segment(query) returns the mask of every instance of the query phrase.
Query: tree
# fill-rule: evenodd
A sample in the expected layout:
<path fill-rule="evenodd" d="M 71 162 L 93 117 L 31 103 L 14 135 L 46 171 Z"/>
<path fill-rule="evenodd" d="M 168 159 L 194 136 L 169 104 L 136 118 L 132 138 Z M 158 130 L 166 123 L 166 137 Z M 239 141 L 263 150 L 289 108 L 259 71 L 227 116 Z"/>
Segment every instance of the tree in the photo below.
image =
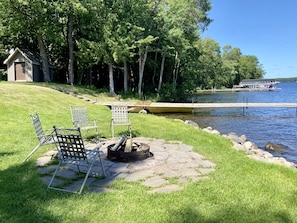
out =
<path fill-rule="evenodd" d="M 13 0 L 4 0 L 0 2 L 2 11 L 1 9 L 2 24 L 10 24 L 5 26 L 5 32 L 11 35 L 10 41 L 11 45 L 18 44 L 23 45 L 19 41 L 19 37 L 23 35 L 32 45 L 36 44 L 38 46 L 41 58 L 42 58 L 42 68 L 44 76 L 44 80 L 49 83 L 51 80 L 49 69 L 49 62 L 48 49 L 47 42 L 49 34 L 54 35 L 55 28 L 53 19 L 54 11 L 52 5 L 53 1 L 37 0 L 30 0 L 32 1 L 25 0 L 21 1 Z"/>
<path fill-rule="evenodd" d="M 240 77 L 240 81 L 244 79 L 258 79 L 262 78 L 264 73 L 259 62 L 257 57 L 255 56 L 248 56 L 242 55 L 239 61 L 240 68 L 239 69 Z"/>
<path fill-rule="evenodd" d="M 75 77 L 74 70 L 74 64 L 75 59 L 74 52 L 75 42 L 78 37 L 74 35 L 81 26 L 87 24 L 80 24 L 78 20 L 89 13 L 88 8 L 84 7 L 87 5 L 87 1 L 73 0 L 57 0 L 55 7 L 55 13 L 57 20 L 65 27 L 61 27 L 66 34 L 66 36 L 68 47 L 68 74 L 66 78 L 67 83 L 73 85 Z"/>
<path fill-rule="evenodd" d="M 103 28 L 105 20 L 105 6 L 101 1 L 93 0 L 91 1 L 83 1 L 83 7 L 87 9 L 87 13 L 77 15 L 78 24 L 76 24 L 77 28 L 75 38 L 76 48 L 75 55 L 76 57 L 77 75 L 79 78 L 79 83 L 81 83 L 83 78 L 83 73 L 88 72 L 88 84 L 91 84 L 93 77 L 90 71 L 92 68 L 102 62 L 102 60 L 104 53 Z"/>
<path fill-rule="evenodd" d="M 200 39 L 198 42 L 199 53 L 200 53 L 199 57 L 194 60 L 198 62 L 197 73 L 198 77 L 196 78 L 197 82 L 198 85 L 202 88 L 210 89 L 211 88 L 216 87 L 220 87 L 221 86 L 220 77 L 219 79 L 220 73 L 221 57 L 221 53 L 219 44 L 214 40 L 209 38 L 203 38 L 205 39 Z"/>
<path fill-rule="evenodd" d="M 241 56 L 241 52 L 239 48 L 232 48 L 231 45 L 227 45 L 223 47 L 222 62 L 222 75 L 223 75 L 225 80 L 226 80 L 225 86 L 227 87 L 231 87 L 235 84 L 237 84 L 240 82 L 239 69 L 239 61 Z"/>
<path fill-rule="evenodd" d="M 229 87 L 239 83 L 242 79 L 261 78 L 264 72 L 256 57 L 242 55 L 239 48 L 233 48 L 229 45 L 224 46 L 221 53 L 219 44 L 211 39 L 201 39 L 200 35 L 207 27 L 211 21 L 206 14 L 211 8 L 210 0 L 189 0 L 185 1 L 173 0 L 15 0 L 1 0 L 0 5 L 0 56 L 4 54 L 10 47 L 23 46 L 33 51 L 39 50 L 42 57 L 43 66 L 46 81 L 50 80 L 48 68 L 50 60 L 56 68 L 55 76 L 56 80 L 72 84 L 86 82 L 90 85 L 94 84 L 98 87 L 108 87 L 110 95 L 116 95 L 116 91 L 124 89 L 124 93 L 128 92 L 129 88 L 140 96 L 145 92 L 156 91 L 161 98 L 168 100 L 182 100 L 198 87 L 207 88 L 224 86 Z"/>
<path fill-rule="evenodd" d="M 159 38 L 154 36 L 152 31 L 154 27 L 154 18 L 157 14 L 159 1 L 155 0 L 140 0 L 136 1 L 130 1 L 134 13 L 131 18 L 135 21 L 135 25 L 140 28 L 136 33 L 135 44 L 137 50 L 138 58 L 138 95 L 141 96 L 142 94 L 142 87 L 144 74 L 144 70 L 146 63 L 147 57 L 150 50 L 150 47 L 154 41 L 155 41 Z"/>
<path fill-rule="evenodd" d="M 172 83 L 172 95 L 174 99 L 177 95 L 177 90 L 178 78 L 183 78 L 188 80 L 192 79 L 186 77 L 186 73 L 181 74 L 181 70 L 187 70 L 187 68 L 183 68 L 184 64 L 191 60 L 191 56 L 190 53 L 194 47 L 195 43 L 199 38 L 199 31 L 203 31 L 211 21 L 206 14 L 211 8 L 210 2 L 207 0 L 196 0 L 184 1 L 172 0 L 168 0 L 163 2 L 163 11 L 161 12 L 164 22 L 164 30 L 166 34 L 166 38 L 162 47 L 164 57 L 170 50 L 173 58 L 172 75 L 171 79 Z M 184 81 L 180 81 L 181 83 Z"/>

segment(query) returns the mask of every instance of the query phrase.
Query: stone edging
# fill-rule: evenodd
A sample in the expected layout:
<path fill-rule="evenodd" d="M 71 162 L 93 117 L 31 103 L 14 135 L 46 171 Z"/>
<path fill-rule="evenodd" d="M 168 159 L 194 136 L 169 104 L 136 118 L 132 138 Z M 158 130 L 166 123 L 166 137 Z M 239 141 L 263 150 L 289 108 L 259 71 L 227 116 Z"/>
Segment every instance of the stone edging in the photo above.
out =
<path fill-rule="evenodd" d="M 202 130 L 211 134 L 213 134 L 220 135 L 223 137 L 228 138 L 233 143 L 233 147 L 237 150 L 240 150 L 245 151 L 248 157 L 258 160 L 270 163 L 282 165 L 287 167 L 296 169 L 297 168 L 297 164 L 287 161 L 285 158 L 281 157 L 276 157 L 274 156 L 270 153 L 261 149 L 254 143 L 250 141 L 248 141 L 246 136 L 244 135 L 239 136 L 232 132 L 227 135 L 223 134 L 221 135 L 221 133 L 217 130 L 211 128 L 213 127 L 207 127 L 202 129 Z M 185 123 L 193 126 L 199 128 L 198 124 L 190 120 L 186 120 Z"/>

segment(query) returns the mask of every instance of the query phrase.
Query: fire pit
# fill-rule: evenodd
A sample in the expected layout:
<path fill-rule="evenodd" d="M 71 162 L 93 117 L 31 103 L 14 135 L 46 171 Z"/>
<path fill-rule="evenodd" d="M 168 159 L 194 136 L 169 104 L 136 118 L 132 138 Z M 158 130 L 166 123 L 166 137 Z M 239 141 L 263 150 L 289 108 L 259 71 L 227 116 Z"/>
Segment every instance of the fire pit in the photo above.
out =
<path fill-rule="evenodd" d="M 112 161 L 127 162 L 144 160 L 145 159 L 153 156 L 153 153 L 150 152 L 150 148 L 148 144 L 136 142 L 132 142 L 132 139 L 128 139 L 127 136 L 123 136 L 119 141 L 118 143 L 109 145 L 107 148 L 107 158 Z"/>

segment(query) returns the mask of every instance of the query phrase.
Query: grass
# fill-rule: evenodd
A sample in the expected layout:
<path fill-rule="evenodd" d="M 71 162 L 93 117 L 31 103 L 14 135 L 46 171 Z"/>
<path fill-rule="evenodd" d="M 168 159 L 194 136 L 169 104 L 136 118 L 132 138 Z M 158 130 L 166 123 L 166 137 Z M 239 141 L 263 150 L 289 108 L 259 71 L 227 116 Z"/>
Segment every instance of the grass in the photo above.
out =
<path fill-rule="evenodd" d="M 167 119 L 148 114 L 131 114 L 133 135 L 155 138 L 162 138 L 169 141 L 179 140 L 186 144 L 193 146 L 194 150 L 216 164 L 216 171 L 210 174 L 207 179 L 187 184 L 183 190 L 164 194 L 147 194 L 147 188 L 138 182 L 127 182 L 123 180 L 117 180 L 112 185 L 113 192 L 103 193 L 84 193 L 80 195 L 48 190 L 46 186 L 42 181 L 35 165 L 35 160 L 51 146 L 41 147 L 26 163 L 22 163 L 23 159 L 37 144 L 32 125 L 28 115 L 37 110 L 45 129 L 50 128 L 54 125 L 66 127 L 71 126 L 70 105 L 81 105 L 86 104 L 91 119 L 99 119 L 99 132 L 101 136 L 111 138 L 110 122 L 111 114 L 107 107 L 89 103 L 80 99 L 53 89 L 53 87 L 65 87 L 60 85 L 37 85 L 33 84 L 0 82 L 0 120 L 1 126 L 0 137 L 1 141 L 0 154 L 0 222 L 18 223 L 35 222 L 128 222 L 168 222 L 172 223 L 193 222 L 297 222 L 297 174 L 296 170 L 276 165 L 264 163 L 249 159 L 245 154 L 232 148 L 232 144 L 225 138 L 207 133 L 176 120 Z M 72 85 L 71 89 L 87 95 L 97 95 L 89 89 L 77 89 Z M 88 137 L 94 133 L 90 132 L 84 134 Z"/>

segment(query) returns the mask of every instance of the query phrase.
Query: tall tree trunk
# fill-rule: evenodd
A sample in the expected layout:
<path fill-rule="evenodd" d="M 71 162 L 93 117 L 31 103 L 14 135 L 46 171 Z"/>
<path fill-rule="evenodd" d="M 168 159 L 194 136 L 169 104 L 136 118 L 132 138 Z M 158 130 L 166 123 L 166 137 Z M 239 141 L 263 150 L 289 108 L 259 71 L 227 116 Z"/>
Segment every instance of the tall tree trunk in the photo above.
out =
<path fill-rule="evenodd" d="M 150 47 L 146 46 L 146 50 L 145 50 L 144 54 L 140 54 L 139 59 L 139 74 L 138 91 L 138 95 L 141 96 L 142 92 L 142 83 L 144 71 L 145 63 L 147 58 L 148 48 Z"/>
<path fill-rule="evenodd" d="M 124 61 L 124 93 L 127 93 L 128 91 L 128 70 L 127 63 L 128 62 Z"/>
<path fill-rule="evenodd" d="M 74 83 L 74 55 L 73 50 L 74 46 L 73 35 L 73 17 L 70 15 L 68 19 L 68 32 L 67 36 L 68 38 L 68 44 L 69 52 L 68 50 L 69 55 L 68 62 L 68 71 L 69 77 L 67 81 L 67 83 L 71 84 L 72 86 Z"/>
<path fill-rule="evenodd" d="M 46 52 L 45 45 L 44 43 L 42 34 L 38 33 L 37 35 L 39 51 L 40 51 L 40 55 L 42 59 L 42 64 L 43 78 L 45 82 L 51 82 L 51 78 L 50 74 L 49 67 L 48 57 Z"/>
<path fill-rule="evenodd" d="M 173 86 L 176 86 L 178 73 L 179 71 L 180 62 L 178 56 L 178 52 L 176 51 L 175 59 L 175 63 L 173 73 Z"/>
<path fill-rule="evenodd" d="M 161 89 L 162 83 L 162 82 L 164 71 L 165 58 L 165 54 L 162 55 L 161 67 L 160 72 L 160 76 L 158 86 L 158 92 L 159 94 Z"/>
<path fill-rule="evenodd" d="M 115 95 L 114 86 L 113 71 L 113 64 L 112 59 L 109 64 L 109 91 L 110 95 L 114 96 Z"/>
<path fill-rule="evenodd" d="M 155 79 L 157 71 L 157 66 L 154 66 L 152 79 L 152 83 L 154 90 L 156 85 L 155 83 Z M 154 60 L 157 65 L 158 63 L 158 52 L 155 52 L 155 56 Z"/>

